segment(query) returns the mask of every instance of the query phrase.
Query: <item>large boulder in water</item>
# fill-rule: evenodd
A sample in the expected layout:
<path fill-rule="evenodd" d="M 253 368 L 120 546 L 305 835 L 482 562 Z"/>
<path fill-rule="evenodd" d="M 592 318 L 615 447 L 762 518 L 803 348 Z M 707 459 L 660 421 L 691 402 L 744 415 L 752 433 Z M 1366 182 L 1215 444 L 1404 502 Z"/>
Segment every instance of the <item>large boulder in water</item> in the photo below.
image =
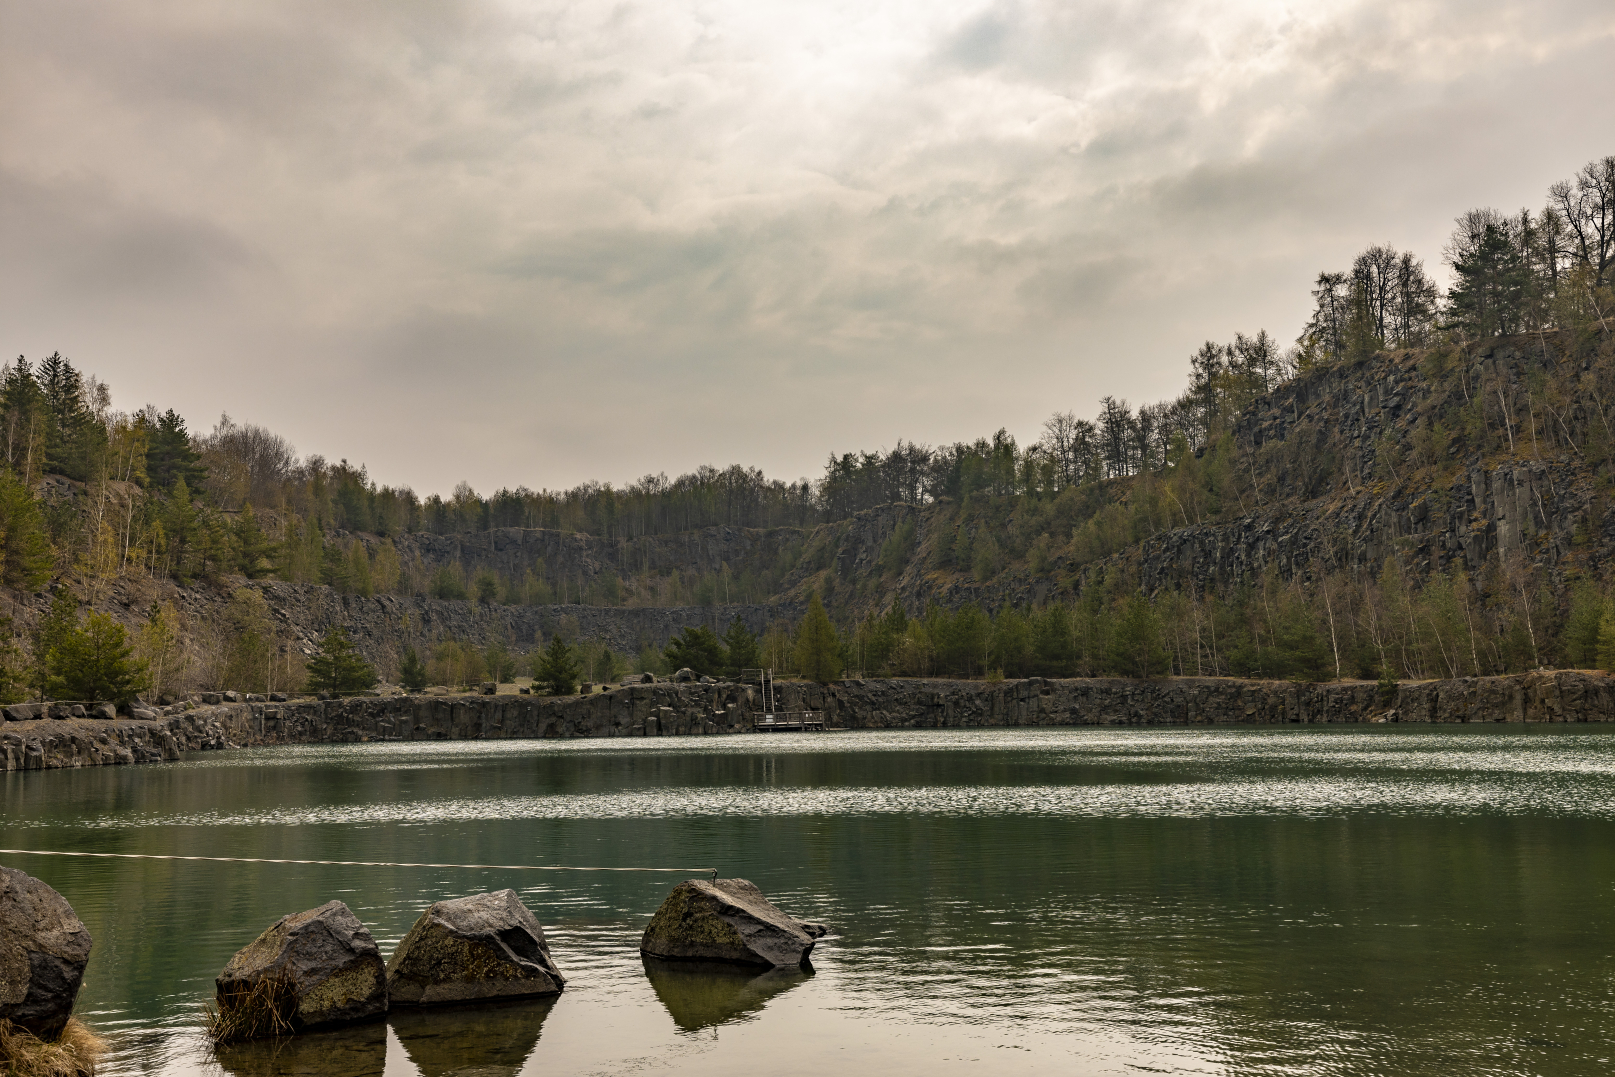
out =
<path fill-rule="evenodd" d="M 0 867 L 0 1018 L 7 1019 L 44 1040 L 56 1040 L 70 1016 L 92 948 L 92 938 L 65 898 L 51 887 L 19 870 Z"/>
<path fill-rule="evenodd" d="M 653 917 L 642 938 L 641 953 L 665 959 L 715 961 L 779 967 L 806 966 L 817 937 L 825 932 L 817 925 L 806 925 L 775 907 L 753 883 L 743 879 L 709 880 L 688 880 L 675 887 Z"/>
<path fill-rule="evenodd" d="M 401 942 L 387 965 L 388 992 L 392 1002 L 403 1004 L 433 1004 L 554 994 L 561 991 L 565 982 L 551 958 L 541 925 L 511 889 L 438 902 L 428 908 Z"/>
<path fill-rule="evenodd" d="M 232 958 L 215 982 L 221 1018 L 241 1017 L 248 1026 L 236 1039 L 274 1034 L 276 1022 L 292 1031 L 350 1023 L 385 1014 L 388 1004 L 385 967 L 371 934 L 343 902 L 334 900 L 317 908 L 283 917 Z M 267 1007 L 274 1011 L 272 1023 L 258 1022 L 253 1011 Z"/>

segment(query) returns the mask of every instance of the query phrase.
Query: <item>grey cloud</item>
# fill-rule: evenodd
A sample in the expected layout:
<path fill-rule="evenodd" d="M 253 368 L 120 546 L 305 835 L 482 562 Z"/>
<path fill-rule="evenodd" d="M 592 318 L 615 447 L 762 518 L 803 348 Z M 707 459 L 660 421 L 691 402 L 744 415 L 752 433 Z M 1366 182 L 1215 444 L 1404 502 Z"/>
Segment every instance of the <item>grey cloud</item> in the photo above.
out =
<path fill-rule="evenodd" d="M 204 424 L 221 410 L 281 429 L 305 450 L 371 461 L 372 473 L 424 489 L 627 477 L 714 460 L 755 462 L 790 476 L 814 472 L 830 448 L 974 435 L 1004 425 L 1025 435 L 1052 409 L 1088 410 L 1103 392 L 1143 399 L 1179 386 L 1183 356 L 1204 338 L 1258 327 L 1293 336 L 1313 273 L 1375 240 L 1411 247 L 1433 264 L 1449 219 L 1472 203 L 1537 204 L 1547 183 L 1609 147 L 1615 106 L 1604 93 L 1615 22 L 1606 4 L 1359 0 L 1284 10 L 1257 3 L 877 3 L 850 10 L 808 5 L 483 2 L 121 6 L 0 0 L 0 226 L 9 256 L 0 319 L 26 347 L 72 344 L 76 361 L 111 378 L 121 404 L 170 399 Z M 485 437 L 489 408 L 514 407 L 498 438 Z M 647 404 L 616 415 L 598 404 L 624 393 Z"/>

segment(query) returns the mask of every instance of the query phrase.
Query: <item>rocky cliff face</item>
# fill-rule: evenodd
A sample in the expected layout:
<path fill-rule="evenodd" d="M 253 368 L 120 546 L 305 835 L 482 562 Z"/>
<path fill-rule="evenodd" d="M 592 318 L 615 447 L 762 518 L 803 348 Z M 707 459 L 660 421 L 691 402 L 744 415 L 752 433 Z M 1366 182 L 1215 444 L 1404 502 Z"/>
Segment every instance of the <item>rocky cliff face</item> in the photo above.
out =
<path fill-rule="evenodd" d="M 517 580 L 542 563 L 542 578 L 564 585 L 569 602 L 546 606 L 499 606 L 399 596 L 356 597 L 313 586 L 258 582 L 285 632 L 308 647 L 331 625 L 346 625 L 372 660 L 451 636 L 477 645 L 501 637 L 521 650 L 564 625 L 624 653 L 660 645 L 685 625 L 724 627 L 736 616 L 754 632 L 800 616 L 809 590 L 822 590 L 839 620 L 898 602 L 915 615 L 933 601 L 948 609 L 973 601 L 992 611 L 1070 596 L 1119 566 L 1148 593 L 1210 583 L 1229 586 L 1273 568 L 1284 578 L 1344 571 L 1374 573 L 1394 554 L 1412 575 L 1461 569 L 1473 580 L 1501 558 L 1521 560 L 1560 594 L 1571 572 L 1603 569 L 1615 544 L 1615 514 L 1605 512 L 1615 440 L 1615 363 L 1549 335 L 1496 341 L 1464 353 L 1386 353 L 1301 376 L 1254 402 L 1232 424 L 1230 469 L 1220 510 L 1174 528 L 1156 530 L 1109 557 L 1084 561 L 1068 547 L 1071 527 L 1047 533 L 1048 558 L 1037 569 L 1021 547 L 1010 549 L 1006 567 L 986 580 L 934 554 L 952 544 L 962 516 L 956 504 L 882 506 L 808 530 L 713 527 L 677 535 L 619 539 L 512 527 L 478 534 L 393 536 L 401 560 L 430 572 L 447 564 Z M 671 574 L 692 580 L 725 570 L 776 580 L 774 593 L 755 604 L 649 608 L 579 604 L 575 597 L 606 575 Z M 155 601 L 173 601 L 195 621 L 213 619 L 239 581 L 180 589 L 149 581 L 120 580 L 93 599 L 133 628 Z M 26 629 L 49 602 L 44 594 L 0 599 L 19 629 Z M 916 539 L 906 559 L 882 565 L 882 550 L 909 523 Z M 1099 500 L 1127 502 L 1140 480 L 1109 483 Z M 969 521 L 970 540 L 981 541 L 994 526 Z"/>
<path fill-rule="evenodd" d="M 1417 573 L 1461 569 L 1475 577 L 1489 560 L 1518 554 L 1560 579 L 1571 563 L 1603 562 L 1612 539 L 1598 506 L 1601 467 L 1589 449 L 1608 440 L 1599 385 L 1607 373 L 1592 358 L 1566 359 L 1548 343 L 1500 342 L 1481 349 L 1468 364 L 1437 369 L 1428 355 L 1388 353 L 1293 381 L 1247 411 L 1233 431 L 1239 449 L 1253 460 L 1262 507 L 1226 523 L 1177 529 L 1144 539 L 1137 553 L 1141 585 L 1150 590 L 1191 579 L 1236 582 L 1275 564 L 1283 577 L 1339 569 L 1377 570 L 1393 552 L 1402 552 Z"/>
<path fill-rule="evenodd" d="M 1002 682 L 931 680 L 851 680 L 824 686 L 799 681 L 779 684 L 779 710 L 816 712 L 831 729 L 945 729 L 1101 725 L 1298 724 L 1417 722 L 1446 723 L 1574 723 L 1615 721 L 1615 679 L 1602 673 L 1562 672 L 1403 683 L 1388 702 L 1373 682 L 1303 684 L 1222 678 L 1025 680 Z M 728 683 L 705 685 L 665 684 L 626 686 L 579 697 L 487 696 L 406 696 L 205 706 L 149 721 L 25 720 L 0 725 L 0 770 L 28 770 L 178 759 L 178 752 L 250 745 L 400 741 L 677 736 L 751 733 L 761 702 L 756 686 Z"/>
<path fill-rule="evenodd" d="M 635 654 L 643 646 L 661 647 L 684 627 L 706 626 L 721 634 L 736 618 L 759 636 L 777 619 L 798 619 L 802 609 L 796 605 L 717 605 L 702 607 L 607 607 L 576 605 L 510 606 L 391 595 L 363 596 L 339 594 L 326 587 L 270 582 L 251 585 L 261 589 L 276 620 L 289 633 L 311 649 L 329 626 L 343 626 L 368 655 L 412 645 L 421 650 L 446 637 L 481 645 L 499 639 L 522 651 L 562 629 L 581 638 L 604 642 L 620 654 Z"/>
<path fill-rule="evenodd" d="M 560 587 L 587 588 L 609 571 L 625 579 L 645 572 L 664 575 L 675 571 L 690 579 L 727 569 L 732 573 L 775 564 L 789 547 L 802 541 L 807 532 L 794 528 L 755 529 L 727 527 L 710 527 L 681 534 L 608 539 L 579 533 L 505 527 L 486 532 L 445 535 L 418 533 L 395 536 L 393 540 L 401 559 L 408 564 L 418 557 L 429 572 L 446 565 L 460 565 L 470 577 L 487 568 L 506 578 L 520 580 L 528 570 Z"/>

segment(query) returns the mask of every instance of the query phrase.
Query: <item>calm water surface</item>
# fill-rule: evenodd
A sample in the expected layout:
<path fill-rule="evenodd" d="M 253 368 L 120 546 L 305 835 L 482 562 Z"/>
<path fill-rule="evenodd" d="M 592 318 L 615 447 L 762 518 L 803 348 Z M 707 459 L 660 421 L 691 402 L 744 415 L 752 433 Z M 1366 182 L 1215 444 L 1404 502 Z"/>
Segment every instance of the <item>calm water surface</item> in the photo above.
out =
<path fill-rule="evenodd" d="M 367 1075 L 664 1074 L 1609 1074 L 1615 1061 L 1615 731 L 1507 728 L 940 731 L 698 739 L 325 746 L 192 754 L 181 764 L 0 775 L 0 846 L 54 849 L 300 858 L 618 866 L 705 865 L 755 881 L 787 911 L 833 925 L 809 973 L 719 974 L 645 966 L 637 935 L 677 876 L 1 858 L 63 891 L 95 936 L 94 953 L 78 1011 L 115 1044 L 109 1074 Z M 557 1002 L 393 1015 L 387 1023 L 213 1058 L 196 1035 L 200 1009 L 227 958 L 280 915 L 340 897 L 371 927 L 385 955 L 432 900 L 513 886 L 543 922 L 569 987 Z"/>

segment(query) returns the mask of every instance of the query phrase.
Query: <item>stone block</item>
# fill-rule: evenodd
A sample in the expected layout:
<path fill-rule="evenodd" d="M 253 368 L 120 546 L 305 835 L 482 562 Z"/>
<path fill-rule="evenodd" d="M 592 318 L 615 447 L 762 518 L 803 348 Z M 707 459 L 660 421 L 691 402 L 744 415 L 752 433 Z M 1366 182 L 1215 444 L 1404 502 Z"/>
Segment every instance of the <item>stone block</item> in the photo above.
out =
<path fill-rule="evenodd" d="M 438 902 L 428 908 L 401 942 L 387 965 L 388 992 L 392 1004 L 432 1004 L 555 994 L 562 990 L 565 982 L 551 958 L 542 928 L 512 889 Z"/>
<path fill-rule="evenodd" d="M 91 951 L 92 938 L 63 896 L 46 884 L 18 870 L 0 867 L 0 1015 L 44 1040 L 55 1040 L 70 1016 Z"/>
<path fill-rule="evenodd" d="M 280 987 L 284 1018 L 294 1031 L 353 1022 L 384 1015 L 388 1004 L 385 967 L 371 934 L 343 902 L 333 901 L 314 909 L 283 917 L 233 957 L 216 980 L 217 1001 L 221 1014 L 244 1007 L 266 980 Z"/>
<path fill-rule="evenodd" d="M 741 879 L 711 880 L 688 880 L 675 887 L 653 917 L 642 938 L 641 952 L 654 957 L 676 960 L 698 960 L 781 967 L 806 965 L 817 938 L 826 933 L 822 925 L 806 925 L 775 907 L 752 882 Z"/>

